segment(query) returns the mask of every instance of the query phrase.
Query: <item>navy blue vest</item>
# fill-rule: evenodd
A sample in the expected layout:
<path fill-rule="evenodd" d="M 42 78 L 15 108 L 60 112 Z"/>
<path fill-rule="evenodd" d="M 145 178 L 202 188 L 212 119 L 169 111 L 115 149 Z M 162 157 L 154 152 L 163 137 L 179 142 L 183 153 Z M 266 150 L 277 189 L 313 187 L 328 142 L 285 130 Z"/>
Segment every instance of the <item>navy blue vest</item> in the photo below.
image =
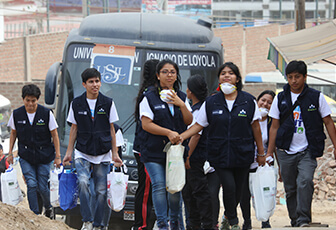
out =
<path fill-rule="evenodd" d="M 184 123 L 182 114 L 179 107 L 174 106 L 174 115 L 173 117 L 168 107 L 168 104 L 162 101 L 156 91 L 149 91 L 145 93 L 145 97 L 147 98 L 149 105 L 154 115 L 153 122 L 158 125 L 165 128 L 181 133 L 187 129 L 187 127 Z M 145 131 L 144 143 L 141 147 L 141 162 L 153 162 L 160 163 L 164 164 L 166 160 L 166 153 L 163 152 L 164 146 L 170 141 L 166 136 L 154 135 Z M 181 91 L 178 91 L 177 94 L 183 102 L 186 100 L 186 94 Z M 187 141 L 184 141 L 183 145 L 185 146 L 185 155 L 188 150 Z"/>
<path fill-rule="evenodd" d="M 206 112 L 209 125 L 208 128 L 208 159 L 212 166 L 222 168 L 232 168 L 249 167 L 254 160 L 255 152 L 254 141 L 251 124 L 255 110 L 254 96 L 242 91 L 238 91 L 237 97 L 233 105 L 231 112 L 228 109 L 224 94 L 220 92 L 206 99 Z"/>
<path fill-rule="evenodd" d="M 18 153 L 21 158 L 27 161 L 31 164 L 45 164 L 50 162 L 54 159 L 55 155 L 55 151 L 54 146 L 52 142 L 51 135 L 49 128 L 49 120 L 50 110 L 40 105 L 38 105 L 34 119 L 32 125 L 30 124 L 25 107 L 23 106 L 13 111 L 14 122 L 17 134 L 18 142 Z"/>
<path fill-rule="evenodd" d="M 83 153 L 94 156 L 101 155 L 106 153 L 113 148 L 111 143 L 112 139 L 110 129 L 109 115 L 112 104 L 112 99 L 103 95 L 104 94 L 99 93 L 96 104 L 95 109 L 94 116 L 94 120 L 92 120 L 91 113 L 89 106 L 86 99 L 86 91 L 81 96 L 77 97 L 73 100 L 72 107 L 74 112 L 74 116 L 77 123 L 77 140 L 75 148 Z"/>
<path fill-rule="evenodd" d="M 310 153 L 312 157 L 319 157 L 323 155 L 324 145 L 324 141 L 326 138 L 323 127 L 323 121 L 319 112 L 319 102 L 320 92 L 305 85 L 304 89 L 298 97 L 301 114 L 305 128 L 306 137 L 308 141 L 308 146 Z M 276 143 L 277 148 L 288 150 L 290 146 L 295 129 L 294 119 L 293 112 L 281 123 L 277 132 Z M 287 83 L 284 87 L 284 91 L 278 94 L 278 106 L 280 113 L 280 120 L 287 112 L 287 111 L 292 109 L 292 103 L 290 89 L 290 87 Z"/>
<path fill-rule="evenodd" d="M 202 134 L 195 149 L 190 158 L 190 162 L 202 162 L 204 163 L 207 157 L 207 127 L 203 129 Z M 203 101 L 201 102 L 199 102 L 192 106 L 192 111 L 199 110 L 203 103 Z"/>
<path fill-rule="evenodd" d="M 135 118 L 136 122 L 136 128 L 133 145 L 133 150 L 140 152 L 141 150 L 141 143 L 142 145 L 144 141 L 146 136 L 146 132 L 142 129 L 142 124 L 140 119 L 139 121 L 139 116 L 138 116 Z M 155 87 L 153 86 L 149 86 L 148 89 L 147 87 L 143 93 L 142 97 L 138 99 L 140 103 L 143 98 L 146 92 L 153 91 L 155 91 Z"/>

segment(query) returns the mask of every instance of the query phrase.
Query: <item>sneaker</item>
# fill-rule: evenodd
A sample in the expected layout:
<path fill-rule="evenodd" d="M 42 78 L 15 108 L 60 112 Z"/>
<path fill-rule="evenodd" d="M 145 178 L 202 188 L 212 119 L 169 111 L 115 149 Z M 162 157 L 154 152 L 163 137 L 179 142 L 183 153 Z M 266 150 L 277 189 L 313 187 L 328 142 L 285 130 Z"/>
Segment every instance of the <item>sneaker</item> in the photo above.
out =
<path fill-rule="evenodd" d="M 91 222 L 84 222 L 82 226 L 81 230 L 93 230 L 93 226 Z"/>
<path fill-rule="evenodd" d="M 159 230 L 158 226 L 157 225 L 157 221 L 155 221 L 154 225 L 152 230 Z"/>
<path fill-rule="evenodd" d="M 241 230 L 240 226 L 238 224 L 234 224 L 236 225 L 231 226 L 231 230 Z"/>
<path fill-rule="evenodd" d="M 93 230 L 102 230 L 103 228 L 99 226 L 97 227 L 93 227 Z"/>
<path fill-rule="evenodd" d="M 44 216 L 45 216 L 51 219 L 55 219 L 54 212 L 53 213 L 53 208 L 51 207 L 47 209 L 44 211 Z"/>
<path fill-rule="evenodd" d="M 268 220 L 264 222 L 262 222 L 262 224 L 261 228 L 271 228 L 271 226 L 269 222 L 269 220 Z"/>
<path fill-rule="evenodd" d="M 220 230 L 230 230 L 230 225 L 228 220 L 224 215 L 221 222 L 221 225 Z"/>
<path fill-rule="evenodd" d="M 300 228 L 303 227 L 309 227 L 311 226 L 307 223 L 302 223 L 301 225 L 300 223 Z"/>

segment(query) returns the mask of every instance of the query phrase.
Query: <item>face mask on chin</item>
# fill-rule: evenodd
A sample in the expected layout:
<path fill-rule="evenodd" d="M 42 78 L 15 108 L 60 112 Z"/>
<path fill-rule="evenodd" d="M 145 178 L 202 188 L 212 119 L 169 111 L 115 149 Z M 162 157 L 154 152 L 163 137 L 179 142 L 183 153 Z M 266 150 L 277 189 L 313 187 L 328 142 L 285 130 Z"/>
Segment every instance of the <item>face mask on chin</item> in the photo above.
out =
<path fill-rule="evenodd" d="M 220 88 L 223 93 L 227 95 L 232 93 L 236 91 L 237 87 L 231 84 L 226 82 L 227 83 L 224 83 L 220 84 Z"/>
<path fill-rule="evenodd" d="M 269 111 L 268 109 L 261 107 L 260 106 L 259 110 L 262 117 L 266 117 L 268 115 Z"/>

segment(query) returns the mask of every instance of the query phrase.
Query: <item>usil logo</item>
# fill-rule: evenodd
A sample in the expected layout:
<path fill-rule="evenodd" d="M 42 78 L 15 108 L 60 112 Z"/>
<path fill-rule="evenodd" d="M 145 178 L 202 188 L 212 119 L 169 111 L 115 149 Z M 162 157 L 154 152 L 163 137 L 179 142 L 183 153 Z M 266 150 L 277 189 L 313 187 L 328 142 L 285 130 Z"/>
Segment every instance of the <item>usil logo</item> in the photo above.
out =
<path fill-rule="evenodd" d="M 101 77 L 103 82 L 107 83 L 112 84 L 118 81 L 118 80 L 126 75 L 125 73 L 122 73 L 122 67 L 117 67 L 111 64 L 107 64 L 107 65 L 103 67 L 103 71 L 100 71 L 100 66 L 98 66 L 97 70 L 101 73 Z"/>

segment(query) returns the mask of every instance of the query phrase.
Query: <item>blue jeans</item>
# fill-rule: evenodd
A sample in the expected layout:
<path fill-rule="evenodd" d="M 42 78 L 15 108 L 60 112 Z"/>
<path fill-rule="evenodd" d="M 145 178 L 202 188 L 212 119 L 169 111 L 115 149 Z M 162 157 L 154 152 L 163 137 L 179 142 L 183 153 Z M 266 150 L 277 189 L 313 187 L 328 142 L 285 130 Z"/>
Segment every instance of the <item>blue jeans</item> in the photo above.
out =
<path fill-rule="evenodd" d="M 82 217 L 83 222 L 93 222 L 93 226 L 97 227 L 102 225 L 103 218 L 105 206 L 107 201 L 107 176 L 109 164 L 108 162 L 104 162 L 99 164 L 93 164 L 81 158 L 75 160 L 76 170 L 77 170 L 79 190 L 80 206 L 80 210 Z M 91 201 L 90 182 L 94 183 L 95 194 L 95 198 L 96 202 L 94 207 L 91 207 Z M 92 181 L 90 179 L 92 175 Z"/>
<path fill-rule="evenodd" d="M 48 182 L 50 173 L 50 163 L 33 165 L 21 158 L 19 159 L 22 172 L 24 176 L 27 186 L 27 195 L 30 209 L 36 214 L 40 214 L 38 203 L 37 192 L 39 192 L 42 198 L 43 202 L 43 206 L 47 209 L 51 208 L 50 199 L 50 191 L 48 186 Z"/>
<path fill-rule="evenodd" d="M 165 169 L 165 165 L 153 162 L 146 162 L 145 165 L 151 180 L 152 184 L 152 198 L 155 211 L 157 218 L 157 222 L 158 228 L 164 230 L 169 229 L 168 222 L 168 202 L 169 204 L 169 209 L 171 229 L 172 230 L 178 229 L 178 225 L 180 209 L 180 200 L 181 196 L 180 192 L 173 194 L 168 193 L 168 199 L 167 197 L 166 186 Z"/>

